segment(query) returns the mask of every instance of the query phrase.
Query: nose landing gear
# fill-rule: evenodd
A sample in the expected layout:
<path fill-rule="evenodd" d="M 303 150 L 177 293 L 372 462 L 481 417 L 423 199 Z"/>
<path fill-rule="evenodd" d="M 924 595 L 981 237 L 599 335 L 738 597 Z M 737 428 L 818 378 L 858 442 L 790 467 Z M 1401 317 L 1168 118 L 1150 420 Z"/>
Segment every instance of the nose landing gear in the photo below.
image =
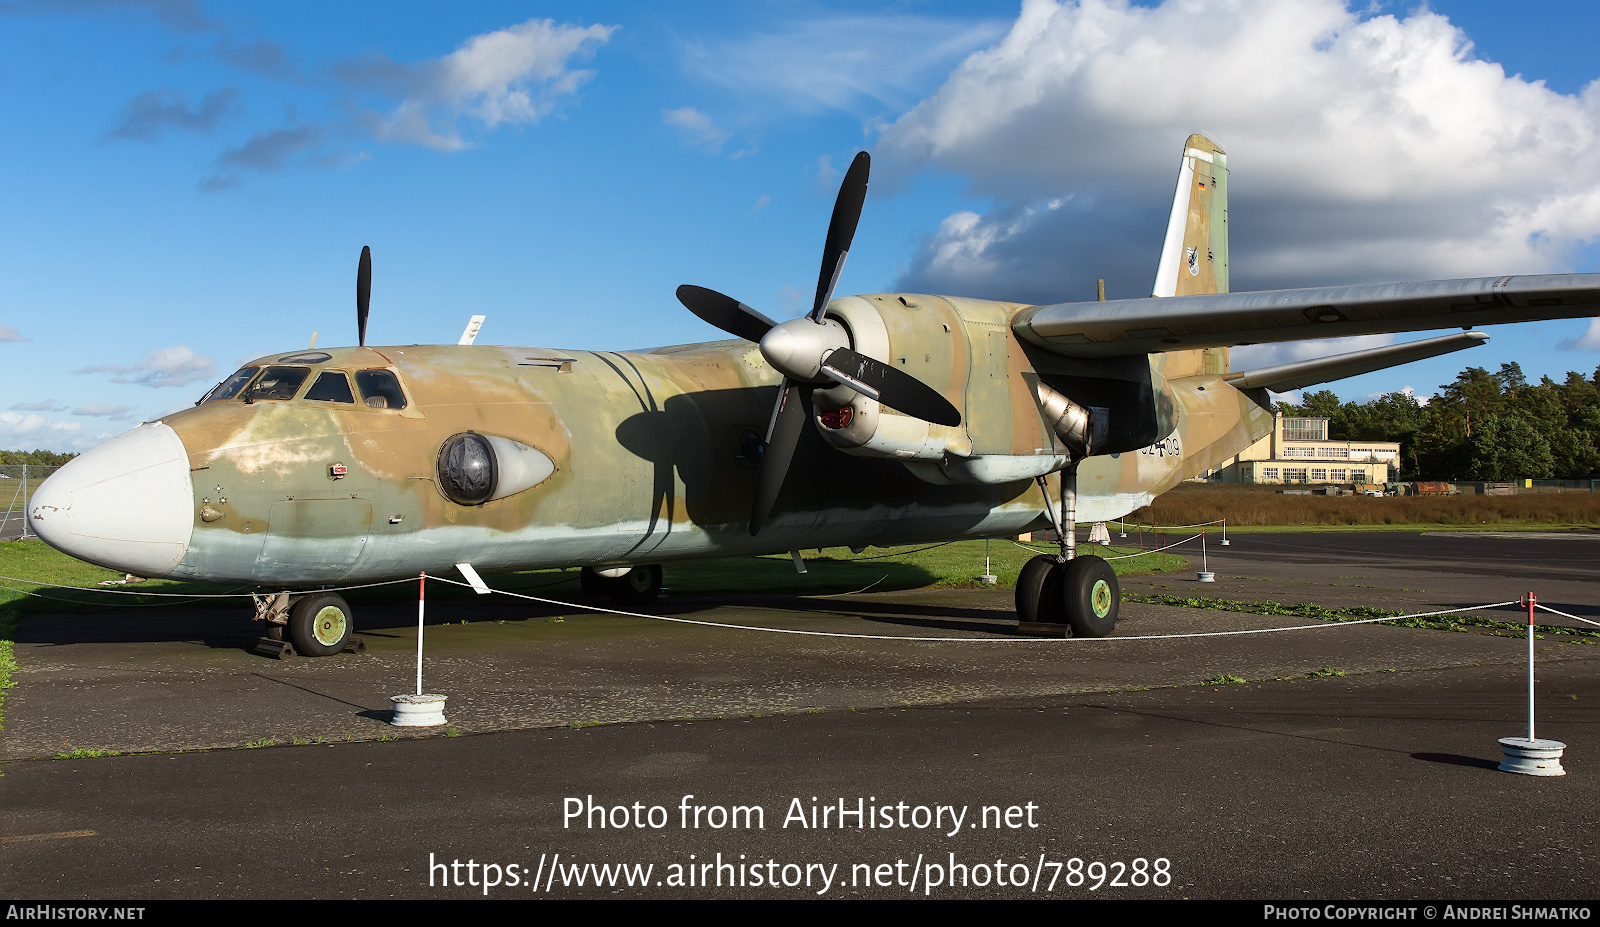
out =
<path fill-rule="evenodd" d="M 659 596 L 662 586 L 662 570 L 660 565 L 642 565 L 629 568 L 597 569 L 585 566 L 581 571 L 580 582 L 584 593 L 593 597 L 603 597 L 609 599 L 612 606 L 619 609 L 639 608 L 653 605 Z"/>
<path fill-rule="evenodd" d="M 365 652 L 365 642 L 354 635 L 353 613 L 347 602 L 337 593 L 313 593 L 297 595 L 283 592 L 256 598 L 257 619 L 266 623 L 262 636 L 253 648 L 254 653 L 284 660 L 299 655 L 320 657 L 345 652 Z"/>

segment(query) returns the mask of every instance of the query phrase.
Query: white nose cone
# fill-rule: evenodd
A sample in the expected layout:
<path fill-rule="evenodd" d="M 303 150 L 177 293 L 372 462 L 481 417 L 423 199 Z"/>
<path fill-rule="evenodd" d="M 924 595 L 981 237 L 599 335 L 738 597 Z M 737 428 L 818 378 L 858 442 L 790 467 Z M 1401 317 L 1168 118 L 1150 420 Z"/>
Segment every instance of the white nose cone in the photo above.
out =
<path fill-rule="evenodd" d="M 188 456 L 180 438 L 171 427 L 159 422 L 144 424 L 69 461 L 34 492 L 27 512 L 32 529 L 51 546 L 80 559 L 139 576 L 158 577 L 170 574 L 185 554 L 192 533 L 194 503 Z"/>

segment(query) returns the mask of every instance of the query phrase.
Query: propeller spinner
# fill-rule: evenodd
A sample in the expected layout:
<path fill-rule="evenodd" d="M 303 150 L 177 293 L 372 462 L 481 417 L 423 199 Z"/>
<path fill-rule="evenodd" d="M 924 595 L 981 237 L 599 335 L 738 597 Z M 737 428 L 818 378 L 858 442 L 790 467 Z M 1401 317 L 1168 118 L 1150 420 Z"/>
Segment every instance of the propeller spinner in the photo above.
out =
<path fill-rule="evenodd" d="M 858 153 L 845 176 L 835 204 L 826 239 L 813 309 L 807 316 L 777 324 L 753 308 L 713 290 L 691 285 L 679 286 L 676 297 L 699 318 L 728 333 L 759 344 L 764 358 L 784 376 L 768 427 L 750 525 L 751 536 L 758 534 L 769 516 L 784 481 L 806 420 L 811 416 L 811 393 L 816 387 L 832 382 L 842 383 L 901 412 L 935 424 L 953 426 L 961 424 L 960 412 L 942 395 L 907 373 L 850 349 L 848 334 L 839 322 L 823 317 L 851 246 L 864 203 L 871 160 L 865 151 Z"/>

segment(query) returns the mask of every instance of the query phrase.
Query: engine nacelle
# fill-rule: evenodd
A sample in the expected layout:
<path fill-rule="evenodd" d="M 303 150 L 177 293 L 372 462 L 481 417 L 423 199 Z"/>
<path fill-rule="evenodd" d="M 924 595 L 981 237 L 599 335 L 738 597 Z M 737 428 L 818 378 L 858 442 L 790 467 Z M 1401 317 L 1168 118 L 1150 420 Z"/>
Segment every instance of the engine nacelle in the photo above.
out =
<path fill-rule="evenodd" d="M 893 294 L 842 298 L 830 304 L 827 315 L 846 326 L 853 350 L 897 367 L 944 394 L 963 412 L 961 426 L 942 426 L 904 415 L 842 384 L 813 392 L 814 425 L 825 440 L 839 451 L 858 456 L 902 461 L 913 474 L 929 483 L 993 485 L 1031 479 L 1059 470 L 1067 461 L 1066 450 L 1045 428 L 1036 402 L 1021 379 L 1010 376 L 1011 342 L 1008 304 Z"/>
<path fill-rule="evenodd" d="M 897 412 L 843 384 L 813 392 L 814 423 L 824 440 L 841 451 L 858 456 L 883 459 L 939 461 L 949 453 L 970 453 L 970 442 L 963 427 L 938 426 Z M 831 302 L 826 315 L 844 325 L 855 351 L 905 369 L 904 360 L 896 355 L 881 311 L 864 297 L 844 297 Z M 939 339 L 949 342 L 948 353 L 965 361 L 965 335 L 952 331 L 949 323 L 939 322 Z M 951 383 L 918 377 L 949 397 Z"/>

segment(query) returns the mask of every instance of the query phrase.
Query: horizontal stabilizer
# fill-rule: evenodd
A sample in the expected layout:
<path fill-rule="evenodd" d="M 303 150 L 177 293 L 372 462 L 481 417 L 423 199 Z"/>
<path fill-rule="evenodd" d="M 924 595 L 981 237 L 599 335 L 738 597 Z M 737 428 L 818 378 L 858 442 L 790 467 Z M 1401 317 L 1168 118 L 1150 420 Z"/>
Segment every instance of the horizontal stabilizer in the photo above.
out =
<path fill-rule="evenodd" d="M 1490 336 L 1482 332 L 1473 331 L 1325 357 L 1224 375 L 1224 379 L 1239 390 L 1264 388 L 1274 392 L 1282 392 L 1337 380 L 1477 346 L 1486 342 Z"/>
<path fill-rule="evenodd" d="M 1023 309 L 1011 325 L 1019 337 L 1063 356 L 1088 358 L 1446 328 L 1472 328 L 1483 325 L 1600 315 L 1600 273 L 1515 276 L 1242 292 L 1059 304 Z"/>

